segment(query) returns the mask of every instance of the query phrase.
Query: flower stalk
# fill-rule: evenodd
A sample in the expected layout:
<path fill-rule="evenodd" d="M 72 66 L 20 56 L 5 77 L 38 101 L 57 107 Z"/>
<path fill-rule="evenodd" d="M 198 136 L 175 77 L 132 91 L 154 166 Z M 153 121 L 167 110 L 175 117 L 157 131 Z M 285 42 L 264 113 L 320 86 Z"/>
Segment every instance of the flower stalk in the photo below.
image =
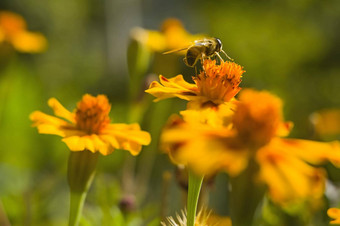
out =
<path fill-rule="evenodd" d="M 82 211 L 84 204 L 86 198 L 87 192 L 79 193 L 75 192 L 71 192 L 70 195 L 70 209 L 69 222 L 69 226 L 77 226 L 79 223 L 81 216 Z"/>
<path fill-rule="evenodd" d="M 187 209 L 187 226 L 194 226 L 195 224 L 195 219 L 197 208 L 198 201 L 201 188 L 203 180 L 203 176 L 199 176 L 195 174 L 189 170 L 189 179 L 188 190 Z"/>
<path fill-rule="evenodd" d="M 233 225 L 240 226 L 248 226 L 252 225 L 254 218 L 255 212 L 258 207 L 264 196 L 265 188 L 259 184 L 255 183 L 254 178 L 258 170 L 258 166 L 254 161 L 250 161 L 247 169 L 237 176 L 238 177 L 230 178 L 231 188 L 230 196 L 231 217 Z"/>
<path fill-rule="evenodd" d="M 68 164 L 68 182 L 70 189 L 70 205 L 69 226 L 78 226 L 81 216 L 82 211 L 86 197 L 87 193 L 92 182 L 95 174 L 95 170 L 99 153 L 93 153 L 87 150 L 77 152 L 70 152 Z"/>

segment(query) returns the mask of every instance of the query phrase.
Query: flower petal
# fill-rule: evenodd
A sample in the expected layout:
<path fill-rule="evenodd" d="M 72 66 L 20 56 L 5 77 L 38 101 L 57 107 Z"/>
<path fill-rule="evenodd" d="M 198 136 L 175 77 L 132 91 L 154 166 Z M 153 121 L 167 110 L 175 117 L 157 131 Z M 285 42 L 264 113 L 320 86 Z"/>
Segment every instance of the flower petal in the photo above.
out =
<path fill-rule="evenodd" d="M 324 190 L 325 174 L 323 169 L 316 168 L 306 163 L 291 153 L 280 146 L 270 144 L 259 150 L 256 157 L 260 167 L 259 177 L 268 187 L 271 198 L 276 202 L 283 205 L 292 202 L 302 200 L 306 198 L 320 198 Z"/>
<path fill-rule="evenodd" d="M 36 53 L 41 52 L 46 50 L 47 46 L 47 41 L 46 39 L 41 33 L 35 32 L 22 31 L 11 38 L 11 41 L 13 45 L 18 51 L 32 53 Z"/>
<path fill-rule="evenodd" d="M 204 137 L 196 137 L 195 141 L 189 141 L 185 143 L 176 143 L 170 149 L 169 155 L 172 161 L 177 164 L 186 165 L 196 173 L 200 175 L 210 175 L 215 173 L 219 171 L 226 171 L 229 175 L 234 176 L 238 175 L 243 169 L 247 166 L 248 162 L 247 152 L 241 150 L 237 151 L 228 150 L 222 143 L 215 140 L 211 140 Z"/>
<path fill-rule="evenodd" d="M 187 110 L 179 112 L 183 117 L 184 121 L 192 124 L 196 123 L 201 124 L 205 124 L 210 126 L 216 128 L 230 127 L 231 125 L 232 118 L 234 111 L 232 110 L 234 106 L 232 103 L 223 103 L 218 105 L 212 104 L 210 107 L 209 104 L 213 102 L 190 101 L 187 105 Z"/>
<path fill-rule="evenodd" d="M 277 144 L 291 153 L 308 162 L 314 164 L 320 164 L 326 161 L 331 161 L 334 165 L 340 166 L 340 145 L 338 141 L 326 143 L 322 142 L 312 141 L 296 139 L 277 139 Z"/>
<path fill-rule="evenodd" d="M 109 144 L 104 142 L 105 141 L 101 140 L 99 136 L 95 134 L 91 134 L 93 135 L 79 136 L 74 136 L 63 138 L 62 141 L 65 142 L 71 151 L 82 151 L 86 149 L 94 153 L 98 151 L 103 155 L 107 155 L 111 153 L 113 149 L 109 149 Z"/>
<path fill-rule="evenodd" d="M 71 151 L 83 151 L 85 149 L 85 145 L 84 140 L 82 137 L 78 136 L 70 136 L 72 137 L 63 138 L 62 141 L 65 142 L 68 147 Z"/>
<path fill-rule="evenodd" d="M 109 124 L 106 129 L 102 131 L 101 137 L 111 145 L 112 147 L 127 150 L 133 155 L 139 154 L 142 145 L 148 145 L 151 141 L 151 137 L 149 133 L 141 130 L 138 124 L 129 124 L 131 125 L 123 124 Z"/>
<path fill-rule="evenodd" d="M 227 145 L 222 141 L 234 135 L 232 131 L 228 128 L 216 128 L 206 124 L 192 121 L 188 122 L 183 121 L 177 116 L 173 116 L 168 125 L 164 130 L 161 137 L 162 147 L 163 150 L 168 153 L 172 161 L 176 164 L 187 165 L 198 174 L 202 174 L 206 175 L 215 173 L 220 170 L 223 170 L 234 176 L 241 172 L 247 165 L 248 159 L 247 152 L 243 150 L 233 151 L 235 150 L 229 150 Z"/>
<path fill-rule="evenodd" d="M 59 118 L 52 116 L 46 114 L 39 111 L 34 111 L 36 112 L 31 113 L 29 117 L 33 121 L 33 125 L 31 126 L 36 126 L 38 129 L 39 133 L 46 134 L 51 134 L 58 135 L 64 137 L 78 135 L 83 135 L 84 133 L 76 128 L 75 126 Z"/>
<path fill-rule="evenodd" d="M 279 123 L 276 133 L 277 136 L 282 137 L 288 136 L 290 132 L 293 127 L 293 123 L 291 122 L 283 122 Z"/>
<path fill-rule="evenodd" d="M 62 118 L 66 119 L 71 122 L 75 124 L 75 118 L 74 114 L 69 111 L 61 105 L 59 101 L 55 98 L 51 98 L 48 100 L 48 104 L 53 110 L 55 115 Z"/>
<path fill-rule="evenodd" d="M 149 93 L 154 96 L 158 98 L 154 100 L 156 102 L 160 100 L 175 97 L 186 100 L 192 100 L 197 99 L 197 87 L 195 84 L 191 84 L 187 82 L 184 80 L 182 75 L 177 75 L 176 77 L 168 79 L 161 75 L 159 76 L 160 82 L 161 83 L 159 83 L 155 81 L 150 84 L 149 89 L 145 91 L 145 92 Z"/>
<path fill-rule="evenodd" d="M 329 208 L 327 212 L 327 214 L 329 217 L 335 219 L 330 222 L 332 224 L 340 224 L 340 209 L 336 208 Z"/>
<path fill-rule="evenodd" d="M 114 137 L 116 136 L 107 135 L 103 134 L 105 135 L 99 135 L 101 139 L 110 145 L 115 149 L 118 149 L 119 148 L 119 144 L 116 138 Z"/>

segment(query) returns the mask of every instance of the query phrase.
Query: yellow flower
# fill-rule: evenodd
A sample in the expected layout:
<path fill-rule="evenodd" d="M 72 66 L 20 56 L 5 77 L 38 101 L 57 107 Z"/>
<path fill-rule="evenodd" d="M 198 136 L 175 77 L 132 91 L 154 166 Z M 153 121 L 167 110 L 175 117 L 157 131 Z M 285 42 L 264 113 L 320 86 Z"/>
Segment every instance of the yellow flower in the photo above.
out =
<path fill-rule="evenodd" d="M 38 128 L 39 133 L 48 134 L 54 134 L 63 137 L 62 141 L 65 142 L 68 147 L 71 151 L 82 151 L 87 149 L 94 153 L 98 151 L 103 155 L 107 155 L 111 153 L 116 149 L 122 149 L 127 150 L 133 155 L 139 154 L 142 145 L 148 145 L 151 140 L 149 133 L 140 130 L 139 124 L 133 124 L 129 125 L 125 124 L 110 124 L 109 114 L 111 107 L 106 96 L 100 94 L 96 97 L 86 94 L 78 104 L 74 112 L 71 112 L 66 109 L 54 98 L 49 99 L 48 104 L 53 110 L 57 118 L 38 111 L 33 112 L 30 116 L 34 126 Z"/>
<path fill-rule="evenodd" d="M 160 76 L 160 83 L 155 81 L 151 83 L 149 89 L 145 91 L 156 97 L 155 101 L 175 97 L 186 100 L 191 101 L 197 100 L 203 102 L 211 101 L 216 104 L 219 104 L 231 101 L 236 94 L 240 91 L 239 85 L 241 81 L 242 75 L 244 72 L 243 67 L 233 62 L 222 62 L 218 65 L 215 60 L 210 60 L 208 59 L 204 61 L 203 67 L 204 69 L 197 77 L 193 77 L 195 84 L 188 83 L 184 80 L 182 75 L 177 75 L 176 77 L 168 79 L 161 75 Z"/>
<path fill-rule="evenodd" d="M 141 41 L 143 43 L 151 50 L 155 52 L 165 52 L 163 51 L 186 47 L 194 43 L 195 40 L 201 39 L 204 37 L 201 35 L 193 35 L 186 31 L 182 23 L 177 19 L 173 18 L 169 18 L 164 21 L 161 27 L 161 31 L 150 30 L 146 30 L 142 28 L 136 28 L 132 30 L 132 37 L 137 40 Z"/>
<path fill-rule="evenodd" d="M 148 50 L 150 50 L 154 52 L 164 52 L 165 49 L 167 49 L 167 44 L 165 39 L 164 34 L 158 31 L 148 30 L 138 27 L 131 29 L 131 38 L 138 41 L 146 46 Z"/>
<path fill-rule="evenodd" d="M 340 224 L 340 209 L 336 208 L 329 208 L 327 212 L 327 213 L 329 217 L 335 219 L 331 221 L 330 220 L 330 224 Z"/>
<path fill-rule="evenodd" d="M 232 224 L 230 217 L 223 217 L 215 214 L 210 211 L 205 210 L 207 209 L 201 209 L 197 215 L 196 218 L 195 222 L 195 226 L 231 226 Z M 187 226 L 187 220 L 185 211 L 180 212 L 182 213 L 181 215 L 177 214 L 176 215 L 176 220 L 172 217 L 168 217 L 167 219 L 169 224 L 162 222 L 161 223 L 162 226 L 168 226 L 166 225 L 173 226 Z"/>
<path fill-rule="evenodd" d="M 264 182 L 267 186 L 269 194 L 274 201 L 283 204 L 308 198 L 317 198 L 321 196 L 324 189 L 325 173 L 321 168 L 316 168 L 311 165 L 320 164 L 326 161 L 330 161 L 339 166 L 340 160 L 340 148 L 338 142 L 328 143 L 295 139 L 285 139 L 280 137 L 288 135 L 291 128 L 291 123 L 284 123 L 282 117 L 282 104 L 280 99 L 265 91 L 261 92 L 250 90 L 246 90 L 241 93 L 239 101 L 235 101 L 235 113 L 230 115 L 226 114 L 227 122 L 231 116 L 232 128 L 230 124 L 219 127 L 199 122 L 195 123 L 189 120 L 177 118 L 168 124 L 162 135 L 162 145 L 175 163 L 187 165 L 197 173 L 206 175 L 221 171 L 225 171 L 233 177 L 239 175 L 248 165 L 249 161 L 256 161 L 259 167 L 257 180 Z M 193 114 L 189 111 L 184 113 L 187 119 Z"/>
<path fill-rule="evenodd" d="M 319 135 L 324 136 L 331 135 L 340 134 L 340 110 L 338 109 L 327 109 L 312 114 L 311 116 L 311 120 L 314 125 L 316 131 Z"/>
<path fill-rule="evenodd" d="M 27 26 L 25 20 L 19 15 L 11 12 L 5 11 L 0 11 L 0 43 L 5 41 L 13 45 L 15 49 L 21 52 L 26 52 L 33 53 L 40 52 L 45 50 L 47 46 L 47 42 L 44 36 L 40 33 L 27 31 Z"/>
<path fill-rule="evenodd" d="M 167 45 L 167 49 L 173 49 L 182 48 L 184 43 L 185 44 L 191 44 L 196 40 L 201 39 L 204 37 L 201 35 L 193 35 L 186 31 L 181 21 L 175 18 L 169 18 L 164 21 L 161 28 L 161 31 L 164 35 Z"/>

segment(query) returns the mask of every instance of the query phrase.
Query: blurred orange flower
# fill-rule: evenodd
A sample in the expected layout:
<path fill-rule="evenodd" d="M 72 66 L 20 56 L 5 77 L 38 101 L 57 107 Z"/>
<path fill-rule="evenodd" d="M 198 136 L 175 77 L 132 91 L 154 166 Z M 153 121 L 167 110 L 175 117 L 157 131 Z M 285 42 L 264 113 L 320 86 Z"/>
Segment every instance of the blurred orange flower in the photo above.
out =
<path fill-rule="evenodd" d="M 0 43 L 4 42 L 8 42 L 18 51 L 23 52 L 34 53 L 41 52 L 45 50 L 47 46 L 47 41 L 45 37 L 41 33 L 28 31 L 26 23 L 22 16 L 18 15 L 18 14 L 7 11 L 0 11 Z"/>
<path fill-rule="evenodd" d="M 212 174 L 218 171 L 225 171 L 233 177 L 239 175 L 248 165 L 249 161 L 255 160 L 259 167 L 257 180 L 263 182 L 267 185 L 271 198 L 275 201 L 282 204 L 310 197 L 319 198 L 324 190 L 325 173 L 323 169 L 314 167 L 310 164 L 320 164 L 329 160 L 340 167 L 340 147 L 338 142 L 328 143 L 295 139 L 286 139 L 280 138 L 289 134 L 292 124 L 283 122 L 281 100 L 267 92 L 260 92 L 252 90 L 246 90 L 241 93 L 239 101 L 235 101 L 236 106 L 233 114 L 226 114 L 227 120 L 231 120 L 231 124 L 226 124 L 227 126 L 214 127 L 204 122 L 193 122 L 195 118 L 194 111 L 185 111 L 180 114 L 185 115 L 184 120 L 178 117 L 173 118 L 165 129 L 161 137 L 163 148 L 175 163 L 187 165 L 198 174 Z"/>
<path fill-rule="evenodd" d="M 340 209 L 336 208 L 329 208 L 327 212 L 327 213 L 329 217 L 335 219 L 331 221 L 330 220 L 330 224 L 340 224 Z"/>
<path fill-rule="evenodd" d="M 243 67 L 233 62 L 222 62 L 218 65 L 215 60 L 208 59 L 204 61 L 203 66 L 204 70 L 200 74 L 193 78 L 195 84 L 188 83 L 184 80 L 182 75 L 177 75 L 176 77 L 168 79 L 160 75 L 160 83 L 155 81 L 150 84 L 149 88 L 145 92 L 149 93 L 156 97 L 155 101 L 175 97 L 190 101 L 197 100 L 203 103 L 210 101 L 216 104 L 219 104 L 231 101 L 236 94 L 240 91 L 239 85 L 241 81 L 242 75 L 244 72 Z"/>
<path fill-rule="evenodd" d="M 133 38 L 140 41 L 146 45 L 151 51 L 158 52 L 165 52 L 163 51 L 186 47 L 194 43 L 195 40 L 201 39 L 205 36 L 201 35 L 193 35 L 186 31 L 181 21 L 177 19 L 173 18 L 169 18 L 164 21 L 161 27 L 161 31 L 148 30 L 141 28 L 137 28 L 133 29 L 131 33 Z"/>
<path fill-rule="evenodd" d="M 98 151 L 103 155 L 107 155 L 111 153 L 116 149 L 122 149 L 127 150 L 133 155 L 139 154 L 142 145 L 148 145 L 151 140 L 149 132 L 141 131 L 138 124 L 110 124 L 109 114 L 111 107 L 106 96 L 104 95 L 99 95 L 96 97 L 86 94 L 78 104 L 74 112 L 71 112 L 66 109 L 54 98 L 49 99 L 48 104 L 53 110 L 57 118 L 38 111 L 33 112 L 30 116 L 34 126 L 38 128 L 39 133 L 48 134 L 54 134 L 63 137 L 62 141 L 65 142 L 71 151 L 82 151 L 87 149 L 94 153 Z"/>

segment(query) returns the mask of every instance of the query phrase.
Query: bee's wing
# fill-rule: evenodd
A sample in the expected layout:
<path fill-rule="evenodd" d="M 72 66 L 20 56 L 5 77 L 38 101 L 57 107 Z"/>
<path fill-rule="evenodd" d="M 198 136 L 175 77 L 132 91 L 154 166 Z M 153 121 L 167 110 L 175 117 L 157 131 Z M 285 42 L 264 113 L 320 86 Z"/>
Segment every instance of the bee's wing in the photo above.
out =
<path fill-rule="evenodd" d="M 212 44 L 212 40 L 208 38 L 203 38 L 205 39 L 197 40 L 195 41 L 195 45 L 202 46 L 204 46 Z"/>
<path fill-rule="evenodd" d="M 168 54 L 178 52 L 185 50 L 189 49 L 187 48 L 189 47 L 183 47 L 185 48 L 181 48 L 168 51 L 161 53 L 164 54 Z"/>

